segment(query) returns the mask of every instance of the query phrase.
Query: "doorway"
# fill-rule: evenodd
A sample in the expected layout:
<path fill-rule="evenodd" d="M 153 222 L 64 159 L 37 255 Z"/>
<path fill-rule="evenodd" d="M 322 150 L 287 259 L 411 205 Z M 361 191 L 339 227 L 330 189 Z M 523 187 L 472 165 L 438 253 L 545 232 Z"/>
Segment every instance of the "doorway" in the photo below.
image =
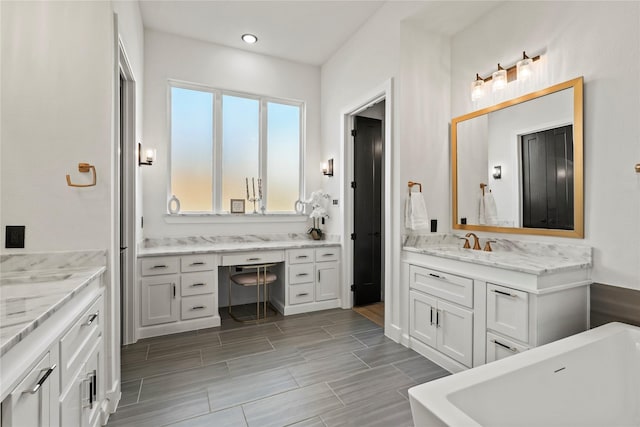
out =
<path fill-rule="evenodd" d="M 136 84 L 131 67 L 125 54 L 123 46 L 119 43 L 118 80 L 119 84 L 116 103 L 117 109 L 116 116 L 117 120 L 116 165 L 116 220 L 117 224 L 116 243 L 119 253 L 114 272 L 119 283 L 120 299 L 120 329 L 121 345 L 136 342 L 134 320 L 136 299 L 135 294 L 135 248 L 136 236 L 135 218 L 136 158 L 136 152 L 137 146 L 135 142 L 136 130 Z"/>
<path fill-rule="evenodd" d="M 373 106 L 354 117 L 353 141 L 354 163 L 354 180 L 352 185 L 354 197 L 354 207 L 353 211 L 354 231 L 351 237 L 353 242 L 353 280 L 354 306 L 361 306 L 383 301 L 381 269 L 382 261 L 381 245 L 382 217 L 382 180 L 383 124 L 381 119 L 366 117 L 367 111 L 377 107 Z"/>

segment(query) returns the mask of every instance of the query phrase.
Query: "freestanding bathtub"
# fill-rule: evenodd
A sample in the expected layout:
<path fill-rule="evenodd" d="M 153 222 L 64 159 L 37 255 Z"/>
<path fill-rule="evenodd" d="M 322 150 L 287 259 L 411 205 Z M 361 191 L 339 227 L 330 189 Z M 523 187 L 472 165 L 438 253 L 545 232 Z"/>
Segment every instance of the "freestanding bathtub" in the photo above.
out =
<path fill-rule="evenodd" d="M 595 427 L 640 426 L 640 328 L 620 323 L 612 323 L 491 363 L 411 388 L 409 394 L 415 427 L 440 426 L 476 426 Z"/>

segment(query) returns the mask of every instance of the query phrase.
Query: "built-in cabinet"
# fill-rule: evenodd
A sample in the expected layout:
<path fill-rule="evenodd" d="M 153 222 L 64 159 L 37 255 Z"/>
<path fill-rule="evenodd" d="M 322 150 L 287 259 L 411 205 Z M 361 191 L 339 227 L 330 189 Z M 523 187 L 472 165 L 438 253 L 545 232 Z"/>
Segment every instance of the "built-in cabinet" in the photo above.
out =
<path fill-rule="evenodd" d="M 405 253 L 403 263 L 403 280 L 408 281 L 409 294 L 408 335 L 409 345 L 420 353 L 454 372 L 498 360 L 588 329 L 588 269 L 578 269 L 554 273 L 536 274 L 499 268 L 421 254 Z"/>
<path fill-rule="evenodd" d="M 291 249 L 286 251 L 286 280 L 284 292 L 277 292 L 272 299 L 277 308 L 286 315 L 338 307 L 340 306 L 339 291 L 339 261 L 340 251 L 339 246 L 334 247 Z"/>
<path fill-rule="evenodd" d="M 414 265 L 410 265 L 410 335 L 430 347 L 448 356 L 467 367 L 472 367 L 472 344 L 473 316 L 472 281 L 466 278 Z"/>
<path fill-rule="evenodd" d="M 140 279 L 140 321 L 139 338 L 195 329 L 220 326 L 220 319 L 218 313 L 217 284 L 217 257 L 212 254 L 158 257 L 142 258 L 139 263 Z"/>
<path fill-rule="evenodd" d="M 101 425 L 105 415 L 104 346 L 103 328 L 104 318 L 104 300 L 100 279 L 96 279 L 81 292 L 3 356 L 3 381 L 12 382 L 14 378 L 19 378 L 19 382 L 2 402 L 1 427 L 34 427 L 47 426 L 96 427 Z M 30 367 L 22 376 L 19 372 L 22 367 Z M 34 354 L 38 357 L 32 362 L 31 358 Z"/>

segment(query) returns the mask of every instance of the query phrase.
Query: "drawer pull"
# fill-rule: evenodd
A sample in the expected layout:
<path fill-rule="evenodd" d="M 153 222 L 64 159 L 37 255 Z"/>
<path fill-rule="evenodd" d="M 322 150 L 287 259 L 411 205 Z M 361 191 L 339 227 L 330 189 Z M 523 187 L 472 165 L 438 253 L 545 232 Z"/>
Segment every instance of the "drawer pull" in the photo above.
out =
<path fill-rule="evenodd" d="M 176 285 L 174 284 L 172 284 L 173 292 L 173 297 L 175 300 L 176 296 Z"/>
<path fill-rule="evenodd" d="M 499 346 L 508 350 L 514 353 L 517 353 L 518 351 L 516 348 L 512 347 L 509 346 L 498 341 L 494 339 L 492 339 L 491 342 L 492 342 L 498 346 Z"/>
<path fill-rule="evenodd" d="M 258 261 L 262 259 L 258 257 L 253 257 L 251 258 L 247 258 L 246 261 Z"/>
<path fill-rule="evenodd" d="M 324 257 L 328 257 L 333 256 L 335 255 L 332 253 L 326 253 L 321 255 Z"/>
<path fill-rule="evenodd" d="M 442 326 L 440 323 L 440 310 L 437 310 L 436 308 L 436 327 L 438 328 Z"/>
<path fill-rule="evenodd" d="M 308 296 L 310 294 L 308 293 L 304 292 L 306 293 L 300 293 L 295 295 L 298 297 Z"/>
<path fill-rule="evenodd" d="M 189 286 L 191 287 L 197 287 L 204 286 L 207 284 L 203 283 L 194 283 Z"/>
<path fill-rule="evenodd" d="M 154 265 L 154 266 L 150 268 L 153 269 L 161 269 L 168 268 L 168 266 L 166 265 Z"/>
<path fill-rule="evenodd" d="M 429 273 L 430 276 L 436 278 L 444 280 L 447 280 L 446 277 L 436 274 L 432 273 Z"/>
<path fill-rule="evenodd" d="M 296 277 L 308 276 L 310 274 L 306 273 L 300 273 L 296 274 Z"/>
<path fill-rule="evenodd" d="M 518 295 L 494 289 L 491 290 L 491 291 L 498 294 L 511 297 L 513 298 L 517 298 L 518 296 Z"/>
<path fill-rule="evenodd" d="M 42 377 L 40 378 L 32 389 L 22 392 L 24 393 L 36 394 L 38 391 L 46 381 L 51 374 L 53 372 L 57 365 L 55 363 L 53 366 L 47 369 Z"/>
<path fill-rule="evenodd" d="M 201 305 L 199 306 L 194 306 L 190 309 L 193 310 L 201 310 L 206 308 L 205 306 Z"/>
<path fill-rule="evenodd" d="M 295 259 L 305 259 L 309 257 L 306 255 L 299 255 L 295 257 L 297 258 Z"/>
<path fill-rule="evenodd" d="M 82 326 L 90 326 L 98 317 L 98 313 L 94 313 L 89 316 L 87 320 Z"/>
<path fill-rule="evenodd" d="M 191 266 L 195 266 L 204 265 L 207 263 L 199 261 L 198 262 L 194 262 L 189 265 Z"/>
<path fill-rule="evenodd" d="M 431 325 L 435 324 L 433 322 L 433 307 L 430 307 L 430 325 Z"/>

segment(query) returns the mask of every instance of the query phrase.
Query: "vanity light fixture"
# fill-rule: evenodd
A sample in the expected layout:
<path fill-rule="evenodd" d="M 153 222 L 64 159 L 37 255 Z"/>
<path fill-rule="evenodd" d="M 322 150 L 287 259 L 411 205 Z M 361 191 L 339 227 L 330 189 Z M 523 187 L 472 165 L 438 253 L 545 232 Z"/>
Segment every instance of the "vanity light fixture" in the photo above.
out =
<path fill-rule="evenodd" d="M 258 40 L 257 36 L 254 35 L 249 33 L 248 33 L 241 35 L 241 38 L 245 43 L 250 44 L 255 44 Z"/>
<path fill-rule="evenodd" d="M 493 75 L 483 78 L 476 74 L 476 80 L 472 82 L 471 89 L 471 93 L 472 101 L 475 101 L 484 96 L 484 84 L 492 80 L 492 91 L 497 91 L 502 89 L 506 86 L 508 82 L 519 79 L 523 81 L 527 80 L 533 73 L 532 64 L 540 59 L 540 54 L 531 58 L 527 56 L 524 50 L 522 54 L 522 59 L 515 64 L 505 69 L 498 62 L 498 70 L 491 74 Z"/>
<path fill-rule="evenodd" d="M 492 91 L 495 92 L 502 89 L 506 87 L 507 83 L 507 71 L 498 63 L 497 67 L 499 68 L 496 71 L 492 73 Z"/>
<path fill-rule="evenodd" d="M 501 179 L 501 166 L 499 165 L 495 166 L 494 166 L 492 175 L 494 179 Z"/>
<path fill-rule="evenodd" d="M 532 73 L 532 68 L 533 60 L 527 56 L 525 51 L 523 51 L 523 58 L 516 63 L 516 71 L 517 79 L 523 81 L 528 80 Z"/>
<path fill-rule="evenodd" d="M 485 82 L 484 81 L 479 75 L 480 74 L 476 74 L 476 80 L 472 82 L 471 88 L 472 86 L 471 95 L 472 101 L 476 101 L 484 96 L 484 86 Z"/>
<path fill-rule="evenodd" d="M 139 166 L 144 165 L 152 165 L 153 163 L 156 159 L 156 150 L 152 148 L 148 149 L 146 149 L 144 153 L 144 157 L 145 161 L 143 161 L 142 143 L 138 143 L 138 162 Z"/>
<path fill-rule="evenodd" d="M 322 165 L 322 169 L 323 175 L 331 177 L 334 173 L 333 166 L 333 158 L 327 161 L 327 163 L 323 163 Z"/>

